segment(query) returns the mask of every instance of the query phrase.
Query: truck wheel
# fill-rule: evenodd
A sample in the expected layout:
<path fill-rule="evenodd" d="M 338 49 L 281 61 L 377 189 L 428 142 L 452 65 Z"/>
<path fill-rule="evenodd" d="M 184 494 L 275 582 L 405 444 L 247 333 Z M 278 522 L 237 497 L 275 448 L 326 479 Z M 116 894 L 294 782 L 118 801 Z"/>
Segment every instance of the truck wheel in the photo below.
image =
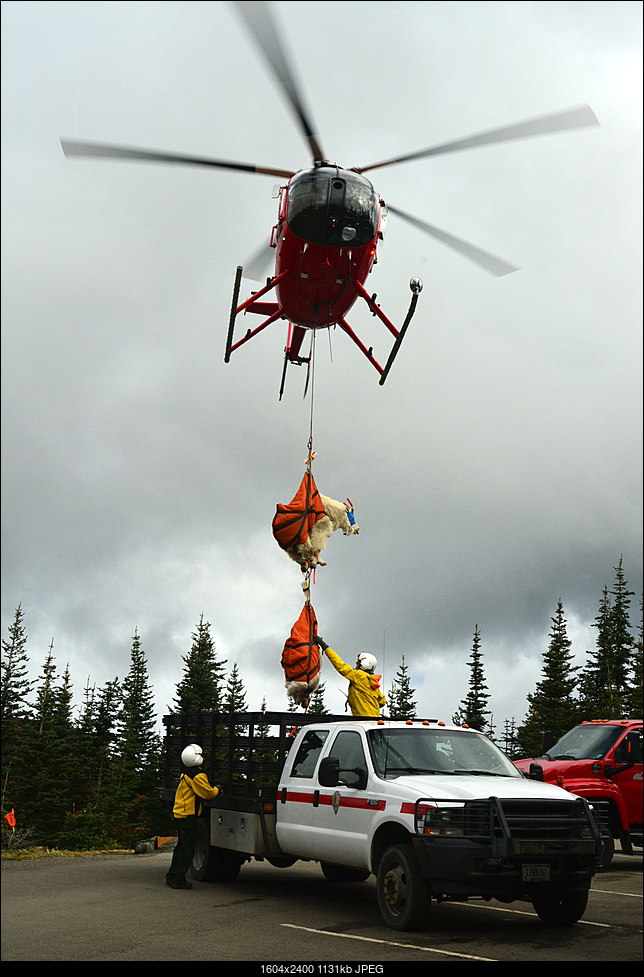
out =
<path fill-rule="evenodd" d="M 209 822 L 201 818 L 197 825 L 197 830 L 194 856 L 190 871 L 193 878 L 197 881 L 223 881 L 227 882 L 236 880 L 241 867 L 242 861 L 237 853 L 210 845 Z"/>
<path fill-rule="evenodd" d="M 412 846 L 405 843 L 388 849 L 384 854 L 379 865 L 377 879 L 377 894 L 380 911 L 383 919 L 388 926 L 397 930 L 415 930 L 425 923 L 429 913 L 431 898 L 429 886 L 422 874 Z"/>
<path fill-rule="evenodd" d="M 328 882 L 340 883 L 363 882 L 372 874 L 367 870 L 361 870 L 352 868 L 345 866 L 341 866 L 330 863 L 322 862 L 321 867 L 323 873 Z"/>
<path fill-rule="evenodd" d="M 587 907 L 588 891 L 574 891 L 561 893 L 552 893 L 533 897 L 532 903 L 536 912 L 546 926 L 567 926 L 576 923 L 583 915 Z"/>

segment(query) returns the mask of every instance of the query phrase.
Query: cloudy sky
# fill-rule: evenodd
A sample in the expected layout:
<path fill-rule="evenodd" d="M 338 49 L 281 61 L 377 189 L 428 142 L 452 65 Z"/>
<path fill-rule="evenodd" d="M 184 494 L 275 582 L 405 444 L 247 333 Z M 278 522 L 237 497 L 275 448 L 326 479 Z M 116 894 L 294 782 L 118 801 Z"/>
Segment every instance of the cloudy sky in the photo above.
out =
<path fill-rule="evenodd" d="M 450 154 L 376 170 L 370 176 L 385 200 L 521 267 L 499 279 L 392 216 L 369 286 L 393 322 L 405 317 L 412 274 L 426 283 L 414 319 L 386 385 L 341 331 L 318 333 L 313 406 L 314 474 L 321 493 L 354 502 L 360 536 L 333 536 L 312 592 L 321 635 L 349 662 L 362 649 L 376 652 L 387 690 L 404 654 L 420 714 L 448 720 L 466 694 L 473 632 L 478 625 L 494 721 L 526 716 L 525 694 L 534 690 L 559 597 L 579 662 L 594 644 L 592 621 L 622 553 L 636 627 L 641 586 L 641 226 L 642 8 L 640 2 L 336 2 L 274 3 L 282 35 L 327 155 L 342 166 L 360 165 L 588 102 L 601 126 Z M 2 502 L 2 633 L 22 603 L 34 675 L 39 672 L 52 636 L 59 672 L 69 663 L 77 703 L 88 678 L 99 686 L 128 670 L 134 628 L 141 636 L 160 715 L 171 701 L 201 612 L 209 622 L 220 658 L 238 663 L 250 707 L 286 708 L 280 653 L 303 604 L 300 569 L 277 547 L 270 530 L 276 504 L 291 500 L 304 472 L 311 410 L 302 368 L 290 369 L 284 399 L 277 401 L 287 323 L 277 323 L 223 363 L 235 268 L 268 241 L 275 218 L 274 178 L 218 170 L 63 157 L 59 137 L 94 140 L 297 169 L 309 166 L 309 153 L 275 81 L 236 14 L 225 2 L 128 2 L 2 2 Z M 357 304 L 349 321 L 382 360 L 391 346 L 385 328 Z M 345 682 L 326 664 L 327 707 L 343 711 Z"/>

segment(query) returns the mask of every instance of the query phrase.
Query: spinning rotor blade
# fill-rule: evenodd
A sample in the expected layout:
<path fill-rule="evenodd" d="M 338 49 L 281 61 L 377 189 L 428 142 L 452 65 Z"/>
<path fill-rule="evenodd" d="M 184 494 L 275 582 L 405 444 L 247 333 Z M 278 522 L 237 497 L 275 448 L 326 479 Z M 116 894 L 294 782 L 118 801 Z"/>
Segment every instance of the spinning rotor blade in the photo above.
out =
<path fill-rule="evenodd" d="M 277 34 L 274 23 L 267 4 L 258 0 L 234 0 L 231 4 L 238 12 L 250 30 L 278 79 L 294 110 L 312 153 L 314 162 L 325 162 L 325 156 L 318 142 L 308 115 L 305 109 L 296 84 L 286 59 L 283 47 Z"/>
<path fill-rule="evenodd" d="M 518 268 L 489 253 L 413 216 L 399 210 L 387 203 L 387 210 L 412 224 L 431 236 L 439 240 L 484 268 L 495 276 L 500 277 L 518 270 Z"/>
<path fill-rule="evenodd" d="M 281 169 L 260 166 L 238 162 L 213 159 L 206 157 L 182 155 L 115 146 L 106 144 L 89 142 L 82 142 L 61 139 L 61 146 L 66 157 L 91 157 L 112 158 L 202 166 L 238 170 L 265 175 L 271 175 L 286 178 L 293 176 L 294 172 Z"/>
<path fill-rule="evenodd" d="M 589 106 L 583 106 L 574 109 L 539 117 L 509 126 L 484 132 L 462 139 L 417 151 L 357 169 L 360 174 L 369 170 L 407 161 L 495 143 L 599 124 L 595 114 Z"/>
<path fill-rule="evenodd" d="M 260 282 L 267 276 L 272 264 L 274 264 L 275 252 L 268 243 L 261 246 L 243 266 L 243 277 L 256 282 Z"/>

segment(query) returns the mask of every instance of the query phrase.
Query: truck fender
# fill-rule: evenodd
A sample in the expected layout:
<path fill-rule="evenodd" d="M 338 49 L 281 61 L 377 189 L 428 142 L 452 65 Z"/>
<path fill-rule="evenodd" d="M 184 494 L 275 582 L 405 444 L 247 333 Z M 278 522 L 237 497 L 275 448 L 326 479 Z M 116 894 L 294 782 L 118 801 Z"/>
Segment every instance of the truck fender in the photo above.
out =
<path fill-rule="evenodd" d="M 609 781 L 590 782 L 585 780 L 576 782 L 572 779 L 566 781 L 565 788 L 569 792 L 585 798 L 591 804 L 595 801 L 604 801 L 609 803 L 610 818 L 609 823 L 611 831 L 614 837 L 619 837 L 622 832 L 628 832 L 629 826 L 628 816 L 622 795 L 618 788 Z"/>

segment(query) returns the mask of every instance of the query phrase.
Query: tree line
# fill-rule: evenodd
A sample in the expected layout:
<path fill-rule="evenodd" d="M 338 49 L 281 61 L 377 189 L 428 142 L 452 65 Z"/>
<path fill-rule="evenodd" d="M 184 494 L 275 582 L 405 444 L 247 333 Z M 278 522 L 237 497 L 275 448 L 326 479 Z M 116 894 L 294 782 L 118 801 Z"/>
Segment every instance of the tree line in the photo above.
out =
<path fill-rule="evenodd" d="M 155 798 L 162 768 L 162 750 L 146 658 L 137 629 L 132 638 L 129 673 L 98 688 L 87 680 L 77 715 L 72 707 L 72 684 L 68 666 L 59 676 L 51 640 L 39 677 L 30 680 L 24 612 L 19 604 L 2 645 L 1 715 L 2 847 L 40 847 L 83 850 L 133 847 L 140 838 L 173 833 L 170 814 Z M 558 601 L 543 659 L 542 677 L 528 698 L 529 709 L 522 724 L 507 718 L 498 733 L 490 709 L 479 629 L 476 625 L 470 657 L 468 690 L 452 720 L 485 732 L 513 757 L 539 754 L 544 729 L 557 737 L 583 719 L 639 716 L 642 709 L 642 625 L 635 638 L 629 619 L 631 598 L 620 558 L 613 589 L 604 588 L 595 625 L 598 639 L 583 668 L 574 666 L 562 601 Z M 247 694 L 236 662 L 226 671 L 227 661 L 219 658 L 208 621 L 200 616 L 169 710 L 175 713 L 248 712 Z M 390 718 L 416 718 L 418 708 L 404 655 L 386 696 Z M 308 711 L 326 716 L 323 682 L 310 700 Z M 14 826 L 4 817 L 13 810 L 16 821 Z M 288 711 L 298 711 L 292 700 Z"/>

